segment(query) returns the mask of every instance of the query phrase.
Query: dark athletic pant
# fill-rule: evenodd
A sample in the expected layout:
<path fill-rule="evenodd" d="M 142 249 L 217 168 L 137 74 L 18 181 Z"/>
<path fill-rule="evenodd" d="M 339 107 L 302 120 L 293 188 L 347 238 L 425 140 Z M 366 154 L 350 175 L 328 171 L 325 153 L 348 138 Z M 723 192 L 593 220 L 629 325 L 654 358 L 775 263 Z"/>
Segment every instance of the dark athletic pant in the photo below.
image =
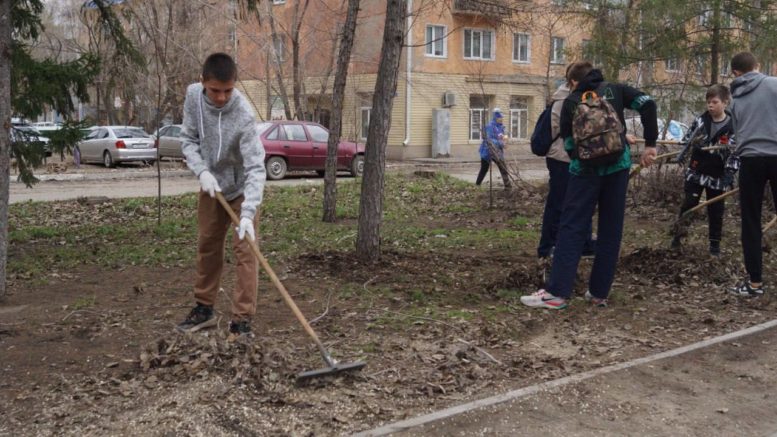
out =
<path fill-rule="evenodd" d="M 603 176 L 594 175 L 582 176 L 571 174 L 566 194 L 550 277 L 546 286 L 547 291 L 557 297 L 568 298 L 572 295 L 578 266 L 586 239 L 590 236 L 591 219 L 598 205 L 598 236 L 595 251 L 595 257 L 589 281 L 589 290 L 596 298 L 607 298 L 613 281 L 620 250 L 624 220 L 627 187 L 629 178 L 629 170 L 625 169 L 614 173 Z"/>
<path fill-rule="evenodd" d="M 481 167 L 476 180 L 476 185 L 481 185 L 481 184 L 489 169 L 490 165 L 491 159 L 481 159 Z M 511 182 L 508 174 L 506 168 L 501 165 L 497 163 L 497 167 L 499 170 L 505 187 L 511 187 Z"/>
<path fill-rule="evenodd" d="M 741 236 L 745 265 L 751 282 L 762 283 L 762 228 L 761 218 L 765 187 L 768 181 L 770 183 L 773 201 L 777 202 L 777 156 L 742 157 L 739 173 L 741 220 Z"/>
<path fill-rule="evenodd" d="M 706 191 L 706 199 L 709 200 L 718 196 L 724 193 L 724 191 L 709 188 L 690 181 L 686 181 L 684 187 L 685 195 L 685 199 L 680 211 L 680 217 L 687 211 L 699 204 L 702 192 Z M 722 227 L 725 208 L 725 201 L 719 201 L 707 206 L 709 230 L 709 241 L 721 241 L 722 237 Z"/>
<path fill-rule="evenodd" d="M 550 158 L 546 158 L 546 163 L 549 173 L 549 189 L 544 209 L 540 241 L 537 250 L 538 257 L 542 258 L 550 256 L 552 251 L 556 244 L 556 240 L 568 184 L 570 178 L 569 167 L 569 163 Z M 590 238 L 592 229 L 591 222 L 589 222 L 588 238 L 585 244 L 584 251 L 594 251 L 594 241 Z"/>

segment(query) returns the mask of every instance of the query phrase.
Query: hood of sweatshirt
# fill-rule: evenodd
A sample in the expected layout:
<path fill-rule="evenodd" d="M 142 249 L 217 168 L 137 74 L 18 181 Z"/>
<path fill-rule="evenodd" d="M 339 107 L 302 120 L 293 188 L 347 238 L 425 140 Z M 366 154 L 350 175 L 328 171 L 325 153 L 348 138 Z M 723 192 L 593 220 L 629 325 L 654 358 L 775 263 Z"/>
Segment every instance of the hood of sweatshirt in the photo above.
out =
<path fill-rule="evenodd" d="M 551 100 L 554 101 L 562 100 L 566 99 L 569 95 L 571 91 L 566 83 L 561 85 L 560 85 L 551 97 Z"/>
<path fill-rule="evenodd" d="M 601 84 L 604 80 L 601 70 L 597 69 L 593 69 L 581 80 L 576 89 L 582 92 L 596 90 Z"/>
<path fill-rule="evenodd" d="M 261 202 L 266 174 L 264 163 L 265 152 L 256 128 L 256 121 L 253 109 L 250 104 L 240 91 L 235 89 L 227 102 L 219 109 L 206 97 L 202 83 L 194 83 L 188 87 L 184 106 L 183 127 L 181 131 L 182 149 L 188 167 L 198 176 L 204 171 L 208 171 L 215 177 L 224 196 L 230 201 L 243 194 L 245 198 L 241 207 L 241 217 L 254 218 L 257 205 Z"/>
<path fill-rule="evenodd" d="M 752 71 L 735 78 L 731 85 L 732 97 L 739 97 L 749 93 L 756 89 L 766 77 L 763 73 Z"/>

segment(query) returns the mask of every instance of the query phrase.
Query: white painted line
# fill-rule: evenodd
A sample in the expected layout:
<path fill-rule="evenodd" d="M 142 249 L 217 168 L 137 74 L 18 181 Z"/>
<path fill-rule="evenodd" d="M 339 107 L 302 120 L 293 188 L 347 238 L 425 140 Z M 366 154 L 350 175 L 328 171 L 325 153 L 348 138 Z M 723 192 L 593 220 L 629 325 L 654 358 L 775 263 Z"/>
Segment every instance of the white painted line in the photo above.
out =
<path fill-rule="evenodd" d="M 421 416 L 392 423 L 370 430 L 360 432 L 353 435 L 353 437 L 364 437 L 381 436 L 403 431 L 432 422 L 447 418 L 473 410 L 517 399 L 545 390 L 582 381 L 601 375 L 676 356 L 699 349 L 763 331 L 777 326 L 777 319 L 755 326 L 660 353 L 622 363 L 616 364 L 550 381 L 545 382 L 456 406 Z"/>

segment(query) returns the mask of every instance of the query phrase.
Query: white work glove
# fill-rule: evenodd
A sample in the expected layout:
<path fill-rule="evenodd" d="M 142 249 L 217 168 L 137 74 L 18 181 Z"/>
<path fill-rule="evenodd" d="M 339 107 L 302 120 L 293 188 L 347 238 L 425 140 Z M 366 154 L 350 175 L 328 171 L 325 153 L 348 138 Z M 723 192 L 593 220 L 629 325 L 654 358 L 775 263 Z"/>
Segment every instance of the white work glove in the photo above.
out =
<path fill-rule="evenodd" d="M 215 197 L 215 192 L 222 192 L 215 177 L 209 171 L 205 170 L 199 174 L 199 179 L 201 186 L 202 190 L 208 193 L 211 197 Z"/>
<path fill-rule="evenodd" d="M 237 230 L 239 239 L 243 240 L 247 233 L 250 237 L 250 241 L 255 241 L 255 232 L 254 228 L 253 221 L 247 218 L 241 218 L 239 226 L 236 230 Z"/>

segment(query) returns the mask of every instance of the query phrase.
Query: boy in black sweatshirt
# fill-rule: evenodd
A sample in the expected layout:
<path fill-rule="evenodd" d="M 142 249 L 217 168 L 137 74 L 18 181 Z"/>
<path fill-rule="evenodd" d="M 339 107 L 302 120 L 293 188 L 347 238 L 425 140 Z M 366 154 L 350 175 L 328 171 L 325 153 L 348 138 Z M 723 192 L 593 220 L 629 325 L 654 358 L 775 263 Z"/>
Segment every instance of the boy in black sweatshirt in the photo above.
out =
<path fill-rule="evenodd" d="M 710 87 L 706 93 L 707 111 L 694 121 L 683 140 L 684 148 L 677 158 L 678 162 L 684 162 L 689 151 L 691 155 L 689 164 L 685 172 L 685 200 L 680 211 L 680 218 L 688 210 L 698 205 L 702 192 L 706 191 L 706 196 L 708 200 L 721 195 L 732 187 L 735 175 L 739 167 L 739 158 L 733 151 L 735 146 L 732 120 L 726 109 L 730 99 L 730 92 L 726 86 L 717 84 Z M 709 226 L 709 253 L 714 256 L 719 256 L 725 203 L 720 201 L 707 206 Z M 676 231 L 671 244 L 672 248 L 677 249 L 681 246 L 681 239 L 686 230 L 681 228 Z M 714 150 L 701 150 L 704 148 L 714 148 Z M 688 223 L 681 221 L 681 226 Z"/>

